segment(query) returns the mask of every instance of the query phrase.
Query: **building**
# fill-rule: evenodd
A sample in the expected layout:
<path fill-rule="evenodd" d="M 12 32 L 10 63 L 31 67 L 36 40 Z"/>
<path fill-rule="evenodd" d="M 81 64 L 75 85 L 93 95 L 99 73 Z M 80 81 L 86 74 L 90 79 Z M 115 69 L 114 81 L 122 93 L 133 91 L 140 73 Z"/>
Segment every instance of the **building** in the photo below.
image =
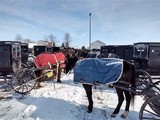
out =
<path fill-rule="evenodd" d="M 102 45 L 103 46 L 107 45 L 99 40 L 97 40 L 91 43 L 91 49 L 94 50 L 100 50 Z"/>

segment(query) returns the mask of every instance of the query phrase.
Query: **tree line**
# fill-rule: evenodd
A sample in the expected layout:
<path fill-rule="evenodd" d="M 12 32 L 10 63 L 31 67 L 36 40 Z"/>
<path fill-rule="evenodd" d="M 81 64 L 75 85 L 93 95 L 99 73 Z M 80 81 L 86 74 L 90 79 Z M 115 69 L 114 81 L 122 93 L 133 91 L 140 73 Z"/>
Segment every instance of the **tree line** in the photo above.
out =
<path fill-rule="evenodd" d="M 43 40 L 38 40 L 37 42 L 40 43 L 48 43 L 50 42 L 54 45 L 52 46 L 57 46 L 55 45 L 59 42 L 56 40 L 56 36 L 55 35 L 51 33 L 51 34 L 45 36 Z M 61 46 L 64 47 L 70 47 L 70 43 L 72 42 L 71 36 L 67 31 L 64 36 L 63 42 L 62 42 Z M 15 41 L 23 42 L 28 43 L 35 42 L 35 41 L 32 40 L 27 38 L 28 39 L 24 39 L 21 34 L 17 34 L 15 38 Z"/>

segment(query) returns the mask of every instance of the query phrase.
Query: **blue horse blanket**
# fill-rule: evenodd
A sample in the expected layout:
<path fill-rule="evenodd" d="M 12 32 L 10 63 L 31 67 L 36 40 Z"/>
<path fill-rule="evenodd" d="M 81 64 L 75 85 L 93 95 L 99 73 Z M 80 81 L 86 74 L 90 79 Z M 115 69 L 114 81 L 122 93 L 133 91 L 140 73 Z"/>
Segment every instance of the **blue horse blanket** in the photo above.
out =
<path fill-rule="evenodd" d="M 122 74 L 123 68 L 123 61 L 122 59 L 114 58 L 101 58 L 103 59 L 95 58 L 88 58 L 78 61 L 74 67 L 73 71 L 74 73 L 74 77 L 73 82 L 76 83 L 80 83 L 93 84 L 108 84 L 117 82 L 120 78 Z"/>

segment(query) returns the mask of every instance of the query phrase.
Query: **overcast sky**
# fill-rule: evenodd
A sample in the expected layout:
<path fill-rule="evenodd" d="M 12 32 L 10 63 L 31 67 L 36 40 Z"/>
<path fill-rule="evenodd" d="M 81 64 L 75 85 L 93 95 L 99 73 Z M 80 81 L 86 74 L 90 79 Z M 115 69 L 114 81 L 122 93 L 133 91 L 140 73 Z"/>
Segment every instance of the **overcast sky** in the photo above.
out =
<path fill-rule="evenodd" d="M 92 13 L 91 18 L 91 41 L 99 40 L 103 42 L 107 45 L 111 45 L 114 44 L 118 45 L 125 44 L 132 44 L 136 42 L 149 41 L 160 42 L 160 0 L 0 0 L 0 40 L 15 40 L 17 34 L 19 34 L 25 39 L 30 39 L 36 41 L 44 39 L 46 35 L 54 34 L 58 43 L 56 44 L 61 45 L 63 41 L 65 33 L 68 32 L 72 39 L 71 46 L 84 46 L 88 47 L 89 43 L 89 13 Z"/>

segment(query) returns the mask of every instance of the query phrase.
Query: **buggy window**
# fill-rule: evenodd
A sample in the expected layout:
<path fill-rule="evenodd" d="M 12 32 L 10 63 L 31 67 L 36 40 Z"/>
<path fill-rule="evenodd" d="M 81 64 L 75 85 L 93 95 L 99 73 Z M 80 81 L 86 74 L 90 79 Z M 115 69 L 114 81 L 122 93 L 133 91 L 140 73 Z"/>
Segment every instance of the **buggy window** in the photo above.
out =
<path fill-rule="evenodd" d="M 27 53 L 28 51 L 28 46 L 27 45 L 25 46 L 22 45 L 21 48 L 21 52 Z"/>
<path fill-rule="evenodd" d="M 160 59 L 160 47 L 158 46 L 153 47 L 155 46 L 151 47 L 150 46 L 149 57 L 151 59 Z"/>
<path fill-rule="evenodd" d="M 16 46 L 17 45 L 13 45 L 12 48 L 12 58 L 16 58 L 17 57 Z"/>
<path fill-rule="evenodd" d="M 52 53 L 53 50 L 51 49 L 53 48 L 47 47 L 47 52 Z"/>
<path fill-rule="evenodd" d="M 19 44 L 17 44 L 17 57 L 20 57 L 21 55 L 21 48 Z"/>
<path fill-rule="evenodd" d="M 148 46 L 144 44 L 138 44 L 134 46 L 134 57 L 137 58 L 148 59 Z"/>
<path fill-rule="evenodd" d="M 12 58 L 16 58 L 21 56 L 21 49 L 20 44 L 15 44 L 13 45 L 12 46 Z"/>

